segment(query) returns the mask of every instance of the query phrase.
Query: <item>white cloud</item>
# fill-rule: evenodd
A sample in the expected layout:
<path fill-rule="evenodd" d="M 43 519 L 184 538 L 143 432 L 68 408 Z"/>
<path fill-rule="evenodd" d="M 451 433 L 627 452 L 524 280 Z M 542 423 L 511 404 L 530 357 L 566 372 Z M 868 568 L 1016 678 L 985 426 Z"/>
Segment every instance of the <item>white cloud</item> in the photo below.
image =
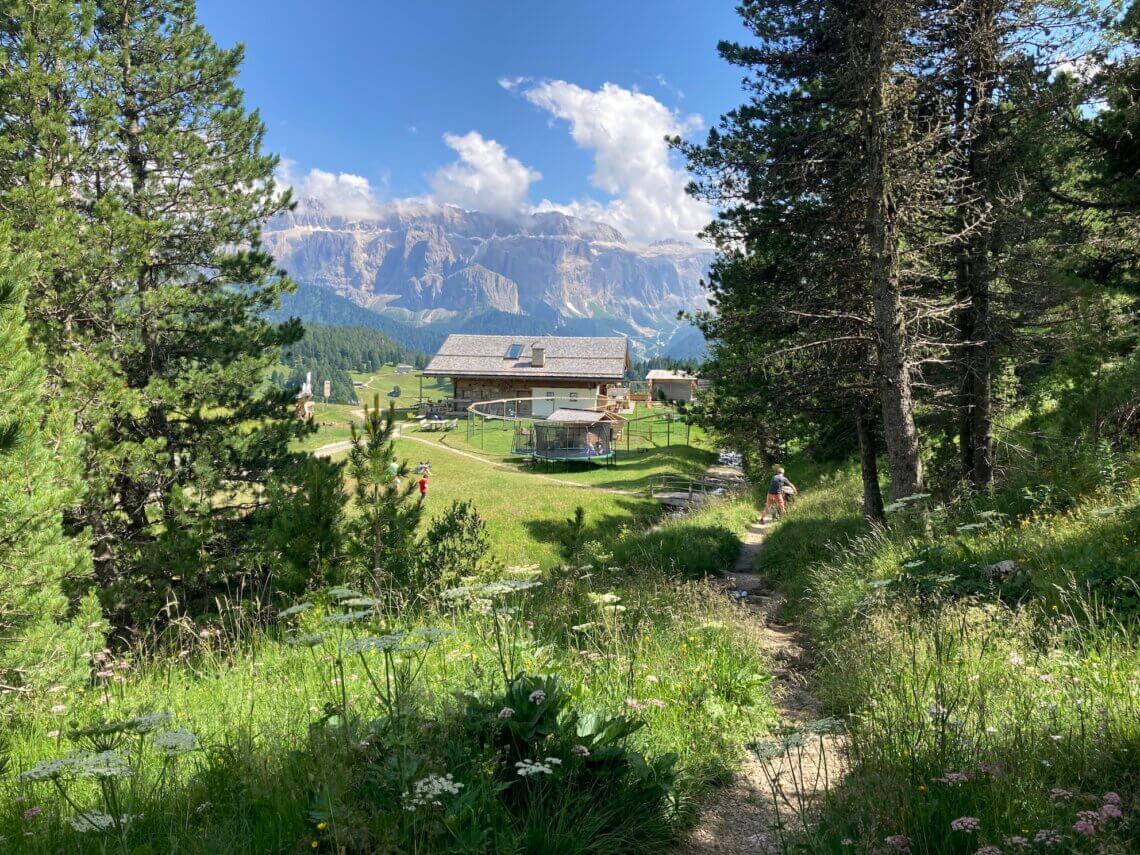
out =
<path fill-rule="evenodd" d="M 381 203 L 367 178 L 349 173 L 332 173 L 316 168 L 303 175 L 296 175 L 294 161 L 282 160 L 276 177 L 279 184 L 293 188 L 294 199 L 303 200 L 315 200 L 330 214 L 356 220 L 373 219 L 379 216 Z"/>
<path fill-rule="evenodd" d="M 509 91 L 519 91 L 528 101 L 569 124 L 571 137 L 579 147 L 593 151 L 595 164 L 590 183 L 612 197 L 606 204 L 590 199 L 561 204 L 544 199 L 538 210 L 556 210 L 601 220 L 614 226 L 635 241 L 648 241 L 666 238 L 690 239 L 712 219 L 711 207 L 684 192 L 688 179 L 683 169 L 673 161 L 664 137 L 688 134 L 704 126 L 698 114 L 683 116 L 649 95 L 608 83 L 594 91 L 560 80 L 536 82 L 504 80 L 499 84 Z"/>
<path fill-rule="evenodd" d="M 437 170 L 431 177 L 429 182 L 436 200 L 465 208 L 506 216 L 518 214 L 527 208 L 527 196 L 531 184 L 541 178 L 541 174 L 507 155 L 505 147 L 473 130 L 464 135 L 444 134 L 444 142 L 458 154 L 458 160 Z"/>

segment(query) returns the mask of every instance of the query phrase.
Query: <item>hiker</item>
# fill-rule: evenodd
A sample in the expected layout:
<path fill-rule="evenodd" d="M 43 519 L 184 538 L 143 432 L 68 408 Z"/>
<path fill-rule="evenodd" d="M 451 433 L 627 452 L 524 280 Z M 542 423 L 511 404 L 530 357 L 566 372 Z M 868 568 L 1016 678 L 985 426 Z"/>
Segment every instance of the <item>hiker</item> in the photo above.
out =
<path fill-rule="evenodd" d="M 423 501 L 426 497 L 428 482 L 428 475 L 425 473 L 420 476 L 419 482 L 420 500 Z"/>
<path fill-rule="evenodd" d="M 426 461 L 421 461 L 417 466 L 415 470 L 417 474 L 422 475 L 430 475 L 430 462 Z"/>
<path fill-rule="evenodd" d="M 768 488 L 766 506 L 760 517 L 759 521 L 763 523 L 770 509 L 775 504 L 781 516 L 786 510 L 785 497 L 785 489 L 790 488 L 789 495 L 797 495 L 797 490 L 794 484 L 784 476 L 784 467 L 777 467 Z"/>
<path fill-rule="evenodd" d="M 399 490 L 401 486 L 401 479 L 399 473 L 399 463 L 394 459 L 388 464 L 388 470 L 394 482 L 396 490 Z"/>

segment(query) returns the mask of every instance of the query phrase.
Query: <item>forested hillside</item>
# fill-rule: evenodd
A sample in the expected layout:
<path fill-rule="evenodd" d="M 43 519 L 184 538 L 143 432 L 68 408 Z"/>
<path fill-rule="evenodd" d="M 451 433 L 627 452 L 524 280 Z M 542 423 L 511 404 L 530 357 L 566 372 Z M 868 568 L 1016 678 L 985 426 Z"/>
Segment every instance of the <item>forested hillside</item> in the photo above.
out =
<path fill-rule="evenodd" d="M 311 372 L 315 391 L 322 390 L 325 379 L 331 382 L 330 401 L 341 403 L 357 403 L 351 373 L 375 372 L 385 365 L 407 364 L 420 369 L 427 363 L 425 355 L 399 345 L 386 335 L 374 329 L 361 326 L 326 326 L 311 324 L 306 327 L 302 339 L 282 349 L 281 360 L 284 370 L 274 371 L 273 380 L 282 387 L 296 389 Z"/>

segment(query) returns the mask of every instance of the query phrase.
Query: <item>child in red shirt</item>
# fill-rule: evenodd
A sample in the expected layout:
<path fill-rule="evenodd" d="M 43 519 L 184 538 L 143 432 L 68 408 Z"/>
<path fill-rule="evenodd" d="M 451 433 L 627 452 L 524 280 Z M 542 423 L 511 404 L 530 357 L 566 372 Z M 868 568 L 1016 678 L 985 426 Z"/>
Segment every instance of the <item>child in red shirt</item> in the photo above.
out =
<path fill-rule="evenodd" d="M 427 490 L 428 480 L 426 473 L 421 476 L 419 480 L 419 486 L 420 496 L 421 500 L 425 498 Z"/>

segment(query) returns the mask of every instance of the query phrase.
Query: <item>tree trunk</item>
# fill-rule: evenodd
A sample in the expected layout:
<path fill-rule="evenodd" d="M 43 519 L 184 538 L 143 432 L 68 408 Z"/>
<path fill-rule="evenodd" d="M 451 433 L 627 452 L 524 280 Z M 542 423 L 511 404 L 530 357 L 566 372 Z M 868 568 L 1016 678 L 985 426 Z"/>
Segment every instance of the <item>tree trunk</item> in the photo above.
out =
<path fill-rule="evenodd" d="M 988 0 L 975 0 L 962 6 L 966 17 L 961 28 L 958 69 L 957 122 L 966 175 L 959 201 L 958 227 L 961 235 L 956 262 L 957 295 L 961 305 L 958 327 L 962 352 L 960 363 L 959 434 L 963 476 L 981 487 L 993 481 L 993 442 L 992 419 L 993 353 L 990 301 L 993 273 L 990 257 L 994 228 L 992 208 L 993 192 L 989 178 L 996 115 L 991 105 L 997 77 L 996 60 L 995 6 Z"/>
<path fill-rule="evenodd" d="M 877 374 L 883 416 L 884 436 L 890 469 L 890 491 L 892 500 L 922 492 L 923 478 L 918 432 L 915 424 L 910 362 L 900 282 L 896 212 L 888 177 L 887 142 L 888 133 L 885 98 L 889 70 L 884 47 L 885 27 L 881 11 L 873 10 L 869 29 L 868 61 L 869 88 L 864 127 L 867 168 L 866 226 L 873 307 L 873 320 L 878 359 Z"/>
<path fill-rule="evenodd" d="M 859 445 L 863 492 L 863 515 L 868 522 L 880 524 L 885 522 L 884 504 L 880 487 L 877 456 L 877 445 L 873 412 L 865 403 L 861 402 L 857 405 L 855 421 Z"/>

